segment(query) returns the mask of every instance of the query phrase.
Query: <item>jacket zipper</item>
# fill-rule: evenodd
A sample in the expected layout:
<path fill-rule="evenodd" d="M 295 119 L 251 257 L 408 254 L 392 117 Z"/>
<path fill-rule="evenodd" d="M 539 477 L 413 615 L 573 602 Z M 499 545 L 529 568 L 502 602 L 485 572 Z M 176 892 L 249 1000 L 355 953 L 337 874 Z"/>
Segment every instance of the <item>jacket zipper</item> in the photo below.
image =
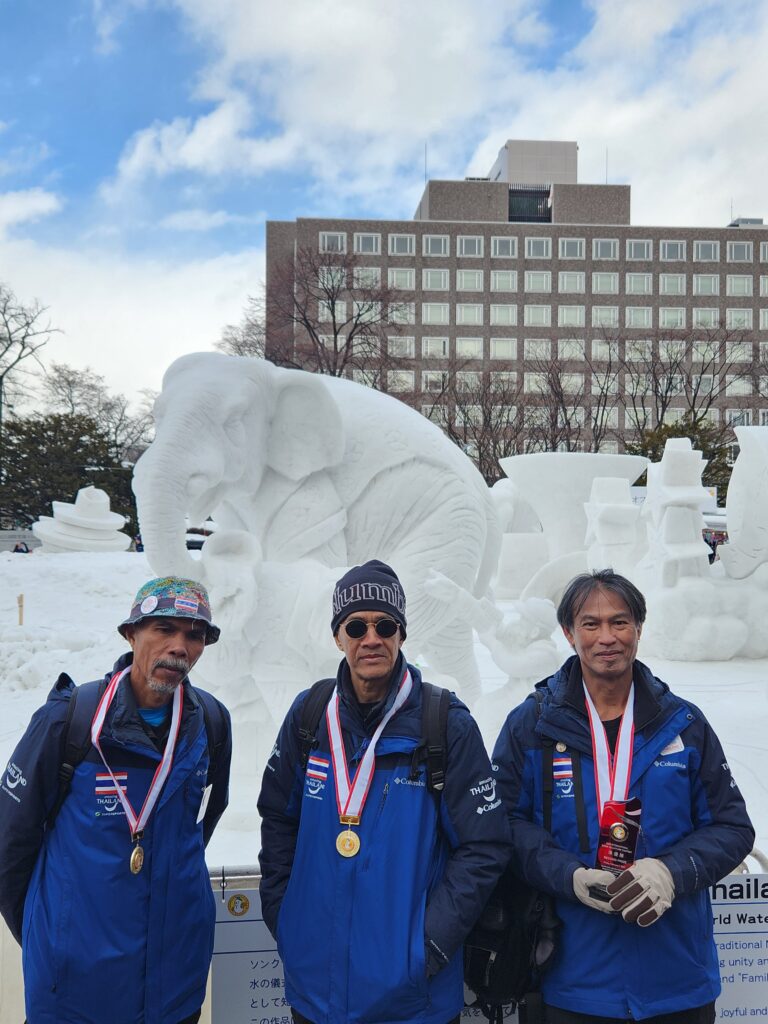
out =
<path fill-rule="evenodd" d="M 370 839 L 374 832 L 381 816 L 389 793 L 389 782 L 387 781 L 384 786 L 380 800 L 378 805 L 376 814 L 366 840 Z M 370 863 L 370 850 L 363 866 L 363 870 L 367 870 Z"/>

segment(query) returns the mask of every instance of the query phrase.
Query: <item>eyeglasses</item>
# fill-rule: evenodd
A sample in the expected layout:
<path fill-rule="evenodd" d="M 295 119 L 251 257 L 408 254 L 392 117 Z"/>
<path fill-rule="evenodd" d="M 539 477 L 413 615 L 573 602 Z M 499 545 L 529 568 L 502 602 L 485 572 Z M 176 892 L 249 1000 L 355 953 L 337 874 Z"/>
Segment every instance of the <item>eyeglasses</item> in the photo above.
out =
<path fill-rule="evenodd" d="M 390 618 L 384 618 L 380 619 L 374 623 L 369 623 L 362 619 L 358 618 L 353 618 L 344 623 L 343 628 L 350 639 L 360 639 L 366 636 L 370 625 L 373 625 L 377 635 L 382 638 L 391 638 L 399 631 L 399 623 Z"/>

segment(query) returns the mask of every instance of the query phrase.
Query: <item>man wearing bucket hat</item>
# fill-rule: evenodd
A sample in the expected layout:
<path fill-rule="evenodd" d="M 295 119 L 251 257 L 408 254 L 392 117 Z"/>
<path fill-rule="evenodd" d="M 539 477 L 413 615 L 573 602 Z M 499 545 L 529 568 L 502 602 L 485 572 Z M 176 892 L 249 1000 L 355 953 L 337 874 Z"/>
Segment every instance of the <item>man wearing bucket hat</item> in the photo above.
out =
<path fill-rule="evenodd" d="M 336 677 L 300 694 L 286 717 L 265 771 L 258 807 L 262 817 L 261 902 L 264 921 L 277 940 L 285 972 L 285 990 L 296 1024 L 412 1022 L 444 1024 L 456 1022 L 463 1006 L 462 943 L 484 905 L 509 856 L 506 816 L 495 793 L 495 778 L 476 724 L 457 697 L 423 683 L 418 668 L 407 663 L 401 650 L 407 627 L 405 594 L 394 570 L 380 561 L 372 561 L 349 570 L 335 585 L 331 629 L 343 657 Z M 423 725 L 433 719 L 436 697 L 446 710 L 437 736 Z"/>
<path fill-rule="evenodd" d="M 191 685 L 187 676 L 207 645 L 219 640 L 205 588 L 191 580 L 168 577 L 149 581 L 138 591 L 129 615 L 117 628 L 131 648 L 104 678 L 78 687 L 62 673 L 43 707 L 36 712 L 0 779 L 0 912 L 23 949 L 26 1012 L 29 1024 L 60 1024 L 64 1021 L 105 1024 L 192 1024 L 199 1019 L 212 951 L 215 910 L 203 850 L 227 804 L 231 738 L 229 713 L 214 697 Z"/>

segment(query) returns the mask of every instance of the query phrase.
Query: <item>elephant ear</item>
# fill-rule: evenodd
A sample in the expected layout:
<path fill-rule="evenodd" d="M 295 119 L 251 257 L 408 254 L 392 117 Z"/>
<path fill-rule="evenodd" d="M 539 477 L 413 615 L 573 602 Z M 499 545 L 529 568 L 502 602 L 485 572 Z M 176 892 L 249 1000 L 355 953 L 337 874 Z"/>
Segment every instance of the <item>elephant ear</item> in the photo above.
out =
<path fill-rule="evenodd" d="M 338 464 L 343 457 L 345 440 L 342 419 L 337 405 L 322 379 L 299 371 L 286 371 L 289 379 L 278 386 L 268 443 L 267 464 L 276 472 L 295 480 L 299 480 L 319 470 Z"/>

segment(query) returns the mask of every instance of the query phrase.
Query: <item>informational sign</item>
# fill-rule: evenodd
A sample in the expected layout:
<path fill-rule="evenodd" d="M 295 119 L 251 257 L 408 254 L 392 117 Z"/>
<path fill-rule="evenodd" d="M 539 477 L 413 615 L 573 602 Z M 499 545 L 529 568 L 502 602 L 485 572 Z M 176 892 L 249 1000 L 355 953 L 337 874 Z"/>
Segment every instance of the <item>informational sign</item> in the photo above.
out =
<path fill-rule="evenodd" d="M 715 939 L 719 957 L 722 992 L 717 1002 L 717 1020 L 734 1020 L 768 1018 L 768 874 L 741 874 L 728 876 L 710 889 L 713 910 Z"/>
<path fill-rule="evenodd" d="M 290 1010 L 285 998 L 283 971 L 275 943 L 263 922 L 258 887 L 258 876 L 231 877 L 223 891 L 217 879 L 214 883 L 217 909 L 211 992 L 213 1024 L 292 1024 Z M 717 1021 L 768 1018 L 768 874 L 730 875 L 711 888 L 715 939 L 719 955 L 722 993 L 717 1002 Z M 461 1020 L 481 1021 L 485 1019 L 479 1008 L 465 1007 Z M 507 1009 L 504 1017 L 513 1024 L 518 1016 Z"/>

